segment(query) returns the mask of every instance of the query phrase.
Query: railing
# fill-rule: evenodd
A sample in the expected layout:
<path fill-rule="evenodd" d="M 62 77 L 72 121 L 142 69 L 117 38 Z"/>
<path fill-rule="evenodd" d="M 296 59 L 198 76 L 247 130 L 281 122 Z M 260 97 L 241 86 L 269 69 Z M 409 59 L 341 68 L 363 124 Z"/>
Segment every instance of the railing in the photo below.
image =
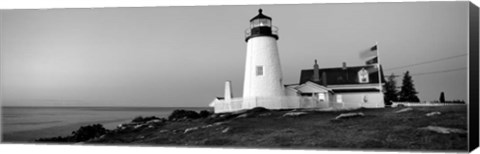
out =
<path fill-rule="evenodd" d="M 278 35 L 278 28 L 276 26 L 272 26 L 271 29 L 271 33 L 274 35 Z M 250 37 L 251 35 L 251 29 L 253 28 L 247 28 L 245 31 L 245 37 Z"/>
<path fill-rule="evenodd" d="M 246 38 L 250 36 L 251 34 L 251 28 L 247 28 L 245 31 L 245 36 Z"/>

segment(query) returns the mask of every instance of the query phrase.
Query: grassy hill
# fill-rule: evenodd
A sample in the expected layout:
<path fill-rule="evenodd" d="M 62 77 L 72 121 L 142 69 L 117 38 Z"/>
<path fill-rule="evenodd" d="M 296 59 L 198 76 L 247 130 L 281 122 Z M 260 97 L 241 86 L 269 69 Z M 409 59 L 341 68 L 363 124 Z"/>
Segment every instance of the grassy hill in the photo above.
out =
<path fill-rule="evenodd" d="M 467 151 L 467 134 L 443 134 L 419 128 L 430 126 L 440 126 L 467 130 L 467 109 L 465 105 L 457 106 L 421 107 L 414 107 L 411 111 L 400 113 L 394 112 L 403 108 L 365 109 L 360 109 L 352 111 L 308 111 L 296 110 L 307 114 L 289 117 L 282 116 L 293 110 L 263 110 L 232 114 L 216 114 L 207 118 L 195 119 L 171 120 L 116 129 L 104 136 L 88 141 L 87 144 L 118 144 L 139 145 L 184 146 L 233 147 L 264 148 L 341 149 L 403 150 L 422 150 L 435 151 L 443 150 L 454 151 Z M 361 112 L 366 116 L 334 120 L 337 115 L 348 112 Z M 428 117 L 424 114 L 436 111 L 442 114 Z"/>

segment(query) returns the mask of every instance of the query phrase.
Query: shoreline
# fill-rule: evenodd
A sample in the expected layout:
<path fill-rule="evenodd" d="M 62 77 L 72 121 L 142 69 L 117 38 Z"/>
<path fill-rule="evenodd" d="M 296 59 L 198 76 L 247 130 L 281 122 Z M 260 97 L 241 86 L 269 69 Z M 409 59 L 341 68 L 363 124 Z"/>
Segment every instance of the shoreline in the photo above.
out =
<path fill-rule="evenodd" d="M 56 112 L 67 113 L 72 111 L 81 116 L 85 115 L 88 118 L 73 119 L 70 121 L 62 117 L 47 117 L 46 121 L 51 120 L 56 120 L 61 121 L 60 123 L 43 125 L 42 123 L 37 126 L 33 125 L 18 126 L 10 125 L 13 127 L 6 127 L 6 118 L 2 118 L 2 130 L 1 134 L 2 138 L 2 142 L 14 143 L 31 142 L 36 139 L 40 138 L 72 135 L 71 132 L 78 130 L 81 126 L 93 124 L 101 124 L 107 129 L 115 129 L 120 124 L 129 122 L 134 118 L 140 116 L 152 116 L 165 117 L 167 116 L 176 109 L 201 110 L 208 110 L 211 108 L 203 107 L 155 107 L 151 108 L 137 107 L 115 107 L 113 108 L 107 107 L 44 107 L 38 108 L 30 106 L 17 106 L 11 107 L 2 106 L 2 110 L 8 112 L 2 112 L 2 116 L 14 116 L 12 118 L 16 118 L 15 116 L 37 116 L 34 114 L 39 114 L 42 116 L 56 113 Z M 95 116 L 86 115 L 93 113 Z M 55 109 L 54 111 L 50 111 L 49 109 Z M 16 122 L 18 121 L 10 120 L 12 122 Z M 6 132 L 5 128 L 9 128 Z"/>
<path fill-rule="evenodd" d="M 371 109 L 363 108 L 350 110 L 330 111 L 325 111 L 306 109 L 269 110 L 264 108 L 256 108 L 239 112 L 231 113 L 209 114 L 205 116 L 190 116 L 189 111 L 178 113 L 173 112 L 168 119 L 162 118 L 150 118 L 145 117 L 140 121 L 131 120 L 114 129 L 110 129 L 106 133 L 84 140 L 66 140 L 53 138 L 35 143 L 79 144 L 92 145 L 118 145 L 141 146 L 223 147 L 256 148 L 323 149 L 382 150 L 394 150 L 451 151 L 463 151 L 467 149 L 468 144 L 466 131 L 467 127 L 467 113 L 466 106 L 405 107 Z M 428 130 L 431 127 L 442 127 L 456 129 L 462 133 L 454 133 L 446 134 Z M 355 117 L 337 118 L 345 114 L 353 114 Z M 78 129 L 83 124 L 69 125 L 74 129 Z M 430 113 L 441 112 L 431 117 Z M 43 131 L 53 131 L 47 129 Z M 89 125 L 94 123 L 85 123 Z"/>
<path fill-rule="evenodd" d="M 63 136 L 71 135 L 71 132 L 76 130 L 82 126 L 92 124 L 97 124 L 95 123 L 101 124 L 104 126 L 109 126 L 111 127 L 106 129 L 115 129 L 116 126 L 124 122 L 131 121 L 131 117 L 130 119 L 122 119 L 108 120 L 88 122 L 84 122 L 69 124 L 58 126 L 54 126 L 50 127 L 31 130 L 29 130 L 10 132 L 6 133 L 2 132 L 2 142 L 7 143 L 21 143 L 19 142 L 35 143 L 34 140 L 40 138 L 50 137 Z"/>
<path fill-rule="evenodd" d="M 468 146 L 467 121 L 466 105 L 461 106 L 454 106 L 416 107 L 406 108 L 402 107 L 392 108 L 368 109 L 364 108 L 342 111 L 319 111 L 306 109 L 272 110 L 257 108 L 241 112 L 231 113 L 214 114 L 205 118 L 168 120 L 164 122 L 147 121 L 143 123 L 136 123 L 132 125 L 117 129 L 112 132 L 82 143 L 87 145 L 96 144 L 100 145 L 165 146 L 223 147 L 256 148 L 320 149 L 387 150 L 458 151 L 466 151 Z M 426 129 L 433 127 L 440 127 L 456 129 L 462 133 L 449 133 L 445 134 Z M 337 119 L 340 115 L 353 113 L 358 116 Z M 428 114 L 439 112 L 441 113 L 432 116 Z"/>

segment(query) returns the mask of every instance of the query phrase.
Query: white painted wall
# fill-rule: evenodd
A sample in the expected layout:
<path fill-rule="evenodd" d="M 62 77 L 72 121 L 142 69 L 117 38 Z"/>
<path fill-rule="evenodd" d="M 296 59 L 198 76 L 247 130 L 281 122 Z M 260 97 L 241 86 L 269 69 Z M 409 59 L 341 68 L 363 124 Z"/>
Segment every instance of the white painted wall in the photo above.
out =
<path fill-rule="evenodd" d="M 285 93 L 282 81 L 282 74 L 280 62 L 279 54 L 277 46 L 277 41 L 275 38 L 268 36 L 260 36 L 258 37 L 250 38 L 247 43 L 247 51 L 244 82 L 243 97 L 244 99 L 261 98 L 273 98 L 281 96 L 285 96 Z M 263 66 L 263 76 L 256 76 L 256 66 Z M 254 106 L 254 104 L 245 104 L 246 107 Z"/>
<path fill-rule="evenodd" d="M 222 100 L 214 100 L 212 103 L 215 113 L 232 112 L 245 109 L 250 109 L 256 107 L 264 107 L 270 109 L 283 109 L 306 108 L 328 108 L 328 102 L 320 102 L 316 99 L 310 97 L 288 96 L 280 96 L 282 97 L 258 98 L 251 98 L 247 99 L 241 98 L 234 98 L 230 101 Z M 250 105 L 252 106 L 246 106 L 245 104 Z"/>
<path fill-rule="evenodd" d="M 384 107 L 383 100 L 383 94 L 376 92 L 372 92 L 368 93 L 347 93 L 339 94 L 342 95 L 342 102 L 337 102 L 336 95 L 328 95 L 333 100 L 325 102 L 321 102 L 317 99 L 312 97 L 290 96 L 270 97 L 261 97 L 245 99 L 243 98 L 234 98 L 229 101 L 223 100 L 214 100 L 212 104 L 215 113 L 232 112 L 241 110 L 246 109 L 250 109 L 256 107 L 264 107 L 270 109 L 286 109 L 305 108 L 328 109 L 326 108 L 339 109 L 353 109 L 362 107 L 369 108 L 380 108 Z M 364 94 L 368 97 L 367 103 L 362 102 Z"/>
<path fill-rule="evenodd" d="M 333 107 L 338 108 L 357 108 L 361 107 L 370 108 L 383 108 L 384 106 L 383 93 L 375 92 L 366 92 L 362 93 L 336 93 L 333 97 L 333 102 L 331 103 Z M 341 95 L 343 101 L 339 103 L 337 100 L 337 95 Z M 368 102 L 364 102 L 364 98 L 366 95 L 367 101 Z"/>
<path fill-rule="evenodd" d="M 224 99 L 228 101 L 232 99 L 233 96 L 232 91 L 231 85 L 231 81 L 226 81 L 225 84 L 224 95 Z"/>

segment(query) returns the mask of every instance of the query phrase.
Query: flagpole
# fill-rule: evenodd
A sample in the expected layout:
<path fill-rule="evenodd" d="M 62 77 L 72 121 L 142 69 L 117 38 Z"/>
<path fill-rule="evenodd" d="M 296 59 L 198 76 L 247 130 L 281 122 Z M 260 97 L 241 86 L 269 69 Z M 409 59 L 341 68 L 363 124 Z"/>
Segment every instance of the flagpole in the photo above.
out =
<path fill-rule="evenodd" d="M 381 81 L 382 83 L 381 75 L 380 70 L 381 72 L 380 63 L 381 65 L 380 60 L 380 54 L 378 45 L 378 41 L 376 41 L 376 45 L 375 45 L 377 49 L 377 63 L 378 69 L 377 67 L 378 71 L 378 75 L 379 85 L 379 89 L 380 93 L 384 92 L 382 90 L 382 86 Z M 377 108 L 379 106 L 377 102 L 377 106 L 376 104 Z"/>

